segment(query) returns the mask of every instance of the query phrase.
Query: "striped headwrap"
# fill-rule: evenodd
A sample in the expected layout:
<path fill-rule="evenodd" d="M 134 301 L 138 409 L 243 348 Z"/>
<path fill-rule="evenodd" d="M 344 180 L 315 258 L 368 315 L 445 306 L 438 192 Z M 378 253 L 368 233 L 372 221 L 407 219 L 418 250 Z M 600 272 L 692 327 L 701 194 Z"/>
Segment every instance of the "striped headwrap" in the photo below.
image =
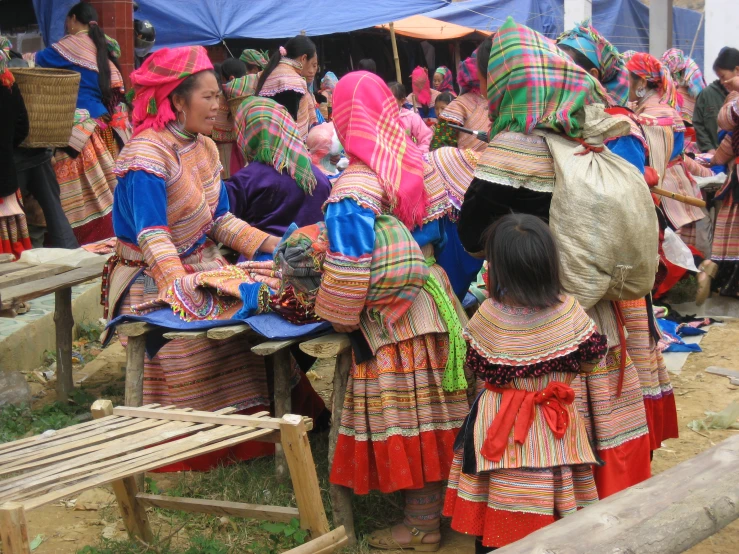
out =
<path fill-rule="evenodd" d="M 616 48 L 591 25 L 590 21 L 586 21 L 559 36 L 557 44 L 568 46 L 581 53 L 587 57 L 599 71 L 601 82 L 617 105 L 625 106 L 628 102 L 629 84 L 628 70 L 622 57 Z"/>
<path fill-rule="evenodd" d="M 621 54 L 622 58 L 625 64 L 626 63 L 633 57 L 633 55 L 637 53 L 635 50 L 627 50 Z"/>
<path fill-rule="evenodd" d="M 692 98 L 696 98 L 707 85 L 700 69 L 693 59 L 685 55 L 683 51 L 676 48 L 672 48 L 664 53 L 661 62 L 669 69 L 672 78 L 677 86 L 683 86 L 687 88 Z"/>
<path fill-rule="evenodd" d="M 235 117 L 237 129 L 237 144 L 247 161 L 257 161 L 271 166 L 280 173 L 286 171 L 297 183 L 300 188 L 311 195 L 317 183 L 312 167 L 311 159 L 292 118 L 285 108 L 273 100 L 268 98 L 253 96 L 242 102 Z"/>
<path fill-rule="evenodd" d="M 121 55 L 121 49 L 119 44 L 117 40 L 111 37 L 106 34 L 105 36 L 108 52 L 111 57 L 115 59 L 119 59 Z"/>
<path fill-rule="evenodd" d="M 510 16 L 493 37 L 488 67 L 487 94 L 490 116 L 493 123 L 491 137 L 504 130 L 529 134 L 536 128 L 553 130 L 571 136 L 579 136 L 584 116 L 582 109 L 586 104 L 605 103 L 606 93 L 600 83 L 575 64 L 557 48 L 554 42 L 526 26 L 517 24 Z"/>
<path fill-rule="evenodd" d="M 677 91 L 668 69 L 657 58 L 645 53 L 637 52 L 631 57 L 627 63 L 627 69 L 632 73 L 644 79 L 649 83 L 656 84 L 661 96 L 660 101 L 667 104 L 673 108 L 678 109 Z"/>
<path fill-rule="evenodd" d="M 438 89 L 437 88 L 438 92 L 448 92 L 455 96 L 456 96 L 453 86 L 453 76 L 451 70 L 445 66 L 441 66 L 436 69 L 435 73 L 442 75 L 442 82 Z"/>
<path fill-rule="evenodd" d="M 321 90 L 326 90 L 333 91 L 338 83 L 338 79 L 336 75 L 332 72 L 328 71 L 324 76 L 321 82 Z"/>
<path fill-rule="evenodd" d="M 170 48 L 164 48 L 155 52 L 145 60 L 140 68 L 131 73 L 131 81 L 134 87 L 133 114 L 134 135 L 152 127 L 156 130 L 162 130 L 167 123 L 175 120 L 176 116 L 171 106 L 169 95 L 189 76 L 205 70 L 212 70 L 213 66 L 208 58 L 205 48 L 201 46 Z"/>
<path fill-rule="evenodd" d="M 424 184 L 424 171 L 422 153 L 400 126 L 397 102 L 384 81 L 376 75 L 365 71 L 350 72 L 340 80 L 334 91 L 333 120 L 337 134 L 351 162 L 361 161 L 374 171 L 388 198 L 394 214 L 411 229 L 421 224 L 427 210 L 428 200 Z"/>
<path fill-rule="evenodd" d="M 420 105 L 429 106 L 431 101 L 430 82 L 429 84 L 428 69 L 418 66 L 413 71 L 411 75 L 412 91 Z"/>
<path fill-rule="evenodd" d="M 457 75 L 457 80 L 460 90 L 460 94 L 464 94 L 470 92 L 480 94 L 480 83 L 477 71 L 477 57 L 475 51 L 471 56 L 459 63 Z"/>
<path fill-rule="evenodd" d="M 8 68 L 8 63 L 10 59 L 11 42 L 4 36 L 0 36 L 0 85 L 10 88 L 15 81 L 15 79 L 12 73 Z"/>
<path fill-rule="evenodd" d="M 244 49 L 239 59 L 248 65 L 256 66 L 261 70 L 265 69 L 268 63 L 268 53 L 252 49 Z"/>

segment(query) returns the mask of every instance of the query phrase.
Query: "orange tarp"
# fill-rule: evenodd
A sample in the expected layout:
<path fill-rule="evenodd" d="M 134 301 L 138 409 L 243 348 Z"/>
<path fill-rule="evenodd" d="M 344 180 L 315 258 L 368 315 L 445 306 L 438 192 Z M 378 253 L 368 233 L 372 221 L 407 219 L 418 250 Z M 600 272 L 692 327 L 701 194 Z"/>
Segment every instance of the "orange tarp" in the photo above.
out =
<path fill-rule="evenodd" d="M 448 40 L 462 38 L 472 34 L 477 33 L 484 35 L 490 35 L 490 31 L 483 31 L 446 22 L 420 15 L 417 15 L 394 22 L 394 29 L 397 34 L 419 39 L 432 40 Z M 389 31 L 389 24 L 376 26 Z"/>

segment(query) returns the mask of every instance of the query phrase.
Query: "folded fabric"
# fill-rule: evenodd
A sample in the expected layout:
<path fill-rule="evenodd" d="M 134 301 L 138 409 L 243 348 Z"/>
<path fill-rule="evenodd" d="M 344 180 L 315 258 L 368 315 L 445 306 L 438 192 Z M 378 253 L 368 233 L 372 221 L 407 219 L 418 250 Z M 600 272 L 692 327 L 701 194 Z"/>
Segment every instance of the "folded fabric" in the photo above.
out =
<path fill-rule="evenodd" d="M 701 347 L 697 344 L 688 344 L 683 341 L 682 336 L 691 336 L 705 334 L 707 331 L 694 327 L 689 324 L 679 324 L 673 321 L 666 319 L 657 319 L 662 336 L 657 347 L 663 352 L 702 352 Z"/>

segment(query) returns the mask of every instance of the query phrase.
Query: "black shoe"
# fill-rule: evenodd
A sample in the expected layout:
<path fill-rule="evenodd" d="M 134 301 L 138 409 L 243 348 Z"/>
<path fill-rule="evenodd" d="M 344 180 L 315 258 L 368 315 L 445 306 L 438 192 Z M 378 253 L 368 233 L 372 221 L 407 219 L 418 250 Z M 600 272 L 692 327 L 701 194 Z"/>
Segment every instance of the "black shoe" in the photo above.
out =
<path fill-rule="evenodd" d="M 483 546 L 482 542 L 482 538 L 475 538 L 475 554 L 486 554 L 494 551 L 498 549 L 494 547 L 489 547 Z"/>

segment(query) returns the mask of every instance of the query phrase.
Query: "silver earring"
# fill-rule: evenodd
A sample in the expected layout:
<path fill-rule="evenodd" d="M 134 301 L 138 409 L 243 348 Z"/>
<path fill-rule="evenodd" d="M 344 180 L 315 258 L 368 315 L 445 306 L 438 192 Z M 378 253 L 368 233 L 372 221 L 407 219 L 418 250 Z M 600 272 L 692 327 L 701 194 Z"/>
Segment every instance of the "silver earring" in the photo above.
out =
<path fill-rule="evenodd" d="M 177 122 L 180 127 L 184 130 L 186 127 L 186 112 L 182 111 L 177 113 Z M 180 114 L 184 115 L 183 116 L 184 121 L 180 123 Z"/>
<path fill-rule="evenodd" d="M 638 98 L 644 98 L 646 94 L 646 89 L 644 88 L 640 88 L 636 90 L 636 93 L 635 93 Z"/>

